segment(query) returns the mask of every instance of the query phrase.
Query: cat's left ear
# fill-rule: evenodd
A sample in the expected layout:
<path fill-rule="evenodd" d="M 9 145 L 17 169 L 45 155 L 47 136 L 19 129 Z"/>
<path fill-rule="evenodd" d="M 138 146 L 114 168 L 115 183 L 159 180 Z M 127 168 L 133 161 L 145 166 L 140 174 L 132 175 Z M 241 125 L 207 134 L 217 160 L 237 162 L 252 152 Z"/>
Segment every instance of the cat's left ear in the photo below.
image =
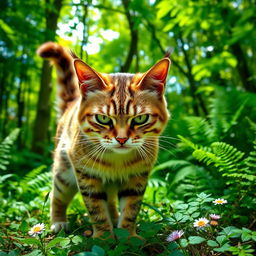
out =
<path fill-rule="evenodd" d="M 165 86 L 166 80 L 171 62 L 169 58 L 164 58 L 158 62 L 144 74 L 139 83 L 138 87 L 142 90 L 147 90 L 154 91 L 158 93 L 158 95 L 163 95 Z"/>
<path fill-rule="evenodd" d="M 102 90 L 104 90 L 107 86 L 102 76 L 95 70 L 81 60 L 80 59 L 76 59 L 75 61 L 74 59 L 74 66 L 79 82 L 81 92 L 84 97 L 87 93 L 91 91 Z"/>

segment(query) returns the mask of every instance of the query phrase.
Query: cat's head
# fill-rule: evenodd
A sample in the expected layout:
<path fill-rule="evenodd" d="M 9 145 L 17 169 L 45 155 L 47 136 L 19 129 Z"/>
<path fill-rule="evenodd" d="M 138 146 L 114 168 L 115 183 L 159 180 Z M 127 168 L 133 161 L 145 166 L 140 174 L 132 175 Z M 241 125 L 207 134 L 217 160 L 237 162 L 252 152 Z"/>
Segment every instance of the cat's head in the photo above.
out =
<path fill-rule="evenodd" d="M 74 65 L 80 85 L 81 101 L 78 119 L 80 124 L 81 130 L 88 139 L 99 143 L 100 147 L 121 154 L 125 154 L 133 150 L 143 147 L 149 147 L 155 143 L 158 137 L 166 126 L 169 116 L 164 95 L 165 85 L 170 63 L 169 58 L 164 58 L 157 63 L 145 73 L 131 74 L 123 73 L 103 74 L 96 71 L 80 60 L 75 60 Z"/>

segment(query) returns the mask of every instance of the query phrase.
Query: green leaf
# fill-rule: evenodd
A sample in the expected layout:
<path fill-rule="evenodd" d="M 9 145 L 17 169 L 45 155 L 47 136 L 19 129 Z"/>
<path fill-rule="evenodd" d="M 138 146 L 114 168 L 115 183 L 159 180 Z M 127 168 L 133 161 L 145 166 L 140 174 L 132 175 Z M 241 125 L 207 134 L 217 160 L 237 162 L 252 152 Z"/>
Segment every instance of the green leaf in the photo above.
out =
<path fill-rule="evenodd" d="M 220 235 L 222 236 L 217 236 L 216 239 L 220 246 L 222 246 L 224 242 L 226 242 L 228 240 L 226 236 L 224 235 Z"/>
<path fill-rule="evenodd" d="M 189 239 L 189 244 L 199 244 L 205 241 L 206 239 L 202 237 L 198 236 L 190 236 Z"/>
<path fill-rule="evenodd" d="M 172 253 L 167 256 L 184 256 L 184 255 L 180 250 L 176 250 L 172 252 L 170 252 Z"/>
<path fill-rule="evenodd" d="M 53 247 L 57 244 L 61 242 L 66 240 L 66 238 L 62 237 L 57 237 L 55 238 L 48 243 L 46 247 L 48 249 L 52 248 Z"/>
<path fill-rule="evenodd" d="M 35 249 L 37 250 L 34 250 L 30 253 L 23 255 L 26 256 L 39 256 L 43 255 L 41 251 L 42 250 Z"/>
<path fill-rule="evenodd" d="M 180 242 L 180 246 L 184 248 L 188 246 L 188 240 L 186 239 L 181 239 Z"/>
<path fill-rule="evenodd" d="M 178 212 L 173 215 L 173 216 L 177 221 L 178 222 L 183 218 L 183 214 L 182 214 Z"/>
<path fill-rule="evenodd" d="M 200 216 L 200 212 L 195 212 L 190 216 L 194 219 Z"/>
<path fill-rule="evenodd" d="M 252 235 L 247 232 L 242 232 L 241 238 L 243 242 L 248 241 L 252 238 Z"/>
<path fill-rule="evenodd" d="M 208 240 L 207 243 L 209 246 L 214 247 L 218 247 L 219 246 L 217 242 L 213 240 Z"/>
<path fill-rule="evenodd" d="M 71 241 L 72 240 L 68 238 L 64 238 L 60 243 L 60 246 L 65 248 L 65 247 L 69 245 Z"/>
<path fill-rule="evenodd" d="M 103 250 L 101 247 L 100 247 L 96 245 L 95 244 L 92 248 L 92 252 L 97 254 L 97 256 L 104 256 L 105 254 L 104 248 Z"/>
<path fill-rule="evenodd" d="M 222 252 L 229 251 L 230 245 L 227 243 L 222 246 L 223 247 L 218 248 L 214 248 L 213 250 L 218 252 Z"/>
<path fill-rule="evenodd" d="M 130 234 L 128 230 L 120 228 L 115 228 L 114 231 L 115 235 L 119 238 L 117 239 L 127 238 L 128 238 L 128 237 Z"/>
<path fill-rule="evenodd" d="M 252 240 L 256 242 L 256 231 L 253 231 L 252 234 Z"/>
<path fill-rule="evenodd" d="M 24 233 L 27 232 L 28 228 L 28 223 L 24 220 L 23 220 L 19 227 L 19 230 L 22 230 L 20 231 Z"/>
<path fill-rule="evenodd" d="M 33 245 L 40 245 L 40 241 L 35 238 L 23 238 L 25 239 L 21 238 L 23 239 L 19 239 L 20 242 L 24 244 Z"/>
<path fill-rule="evenodd" d="M 225 235 L 229 237 L 234 235 L 237 234 L 237 231 L 240 230 L 233 226 L 229 226 L 225 228 L 218 234 L 223 235 Z"/>
<path fill-rule="evenodd" d="M 81 236 L 75 235 L 77 236 L 74 236 L 71 240 L 74 244 L 78 244 L 83 242 L 83 240 Z"/>
<path fill-rule="evenodd" d="M 144 240 L 143 242 L 140 238 L 136 237 L 131 237 L 130 240 L 131 244 L 136 247 L 138 247 L 144 244 Z"/>

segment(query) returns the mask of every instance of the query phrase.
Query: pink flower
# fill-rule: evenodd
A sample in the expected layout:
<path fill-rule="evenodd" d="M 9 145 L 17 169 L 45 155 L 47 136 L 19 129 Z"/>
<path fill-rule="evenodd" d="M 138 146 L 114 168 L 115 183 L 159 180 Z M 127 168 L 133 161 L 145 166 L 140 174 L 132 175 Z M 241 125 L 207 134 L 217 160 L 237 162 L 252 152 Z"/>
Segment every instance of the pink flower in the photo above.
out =
<path fill-rule="evenodd" d="M 215 214 L 211 214 L 209 215 L 212 220 L 218 220 L 222 217 L 219 215 Z"/>
<path fill-rule="evenodd" d="M 173 231 L 167 238 L 166 241 L 171 242 L 179 239 L 184 234 L 183 230 L 175 230 L 177 231 Z"/>

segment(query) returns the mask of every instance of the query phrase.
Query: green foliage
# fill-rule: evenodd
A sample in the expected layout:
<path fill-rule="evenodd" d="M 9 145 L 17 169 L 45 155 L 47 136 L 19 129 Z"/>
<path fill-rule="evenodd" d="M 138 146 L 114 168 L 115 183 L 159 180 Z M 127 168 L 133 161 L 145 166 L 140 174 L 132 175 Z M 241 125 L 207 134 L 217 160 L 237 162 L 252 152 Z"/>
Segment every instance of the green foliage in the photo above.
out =
<path fill-rule="evenodd" d="M 19 184 L 23 191 L 26 192 L 32 192 L 38 190 L 40 190 L 40 188 L 45 188 L 43 187 L 47 186 L 50 188 L 51 175 L 52 177 L 51 172 L 45 172 L 43 173 L 41 172 L 47 168 L 47 166 L 43 165 L 27 173 L 23 179 L 22 178 Z"/>
<path fill-rule="evenodd" d="M 11 157 L 11 150 L 14 145 L 15 141 L 17 138 L 19 134 L 20 129 L 14 129 L 0 144 L 0 170 L 6 170 L 9 163 L 9 161 Z"/>

